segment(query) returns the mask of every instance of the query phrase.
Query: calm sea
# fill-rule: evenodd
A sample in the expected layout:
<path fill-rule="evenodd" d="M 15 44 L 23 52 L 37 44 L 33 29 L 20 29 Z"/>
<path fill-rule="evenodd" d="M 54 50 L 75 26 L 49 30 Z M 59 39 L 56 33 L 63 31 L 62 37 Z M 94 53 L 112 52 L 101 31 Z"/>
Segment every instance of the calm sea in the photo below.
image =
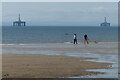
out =
<path fill-rule="evenodd" d="M 75 26 L 71 27 L 62 27 L 58 26 L 54 27 L 41 27 L 37 26 L 36 28 L 36 26 L 24 27 L 11 27 L 13 26 L 5 27 L 5 25 L 2 29 L 2 40 L 3 44 L 31 44 L 48 43 L 58 43 L 73 42 L 73 34 L 77 34 L 78 43 L 79 42 L 83 42 L 83 38 L 84 34 L 87 34 L 89 38 L 90 43 L 91 42 L 95 41 L 102 42 L 117 42 L 118 40 L 118 28 L 116 27 L 73 27 Z"/>

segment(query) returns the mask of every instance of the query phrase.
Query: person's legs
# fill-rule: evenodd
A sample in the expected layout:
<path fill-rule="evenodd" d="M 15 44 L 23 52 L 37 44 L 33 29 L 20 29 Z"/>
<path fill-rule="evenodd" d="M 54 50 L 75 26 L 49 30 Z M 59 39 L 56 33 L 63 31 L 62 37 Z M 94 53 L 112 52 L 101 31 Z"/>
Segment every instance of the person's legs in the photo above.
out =
<path fill-rule="evenodd" d="M 89 44 L 88 40 L 84 40 L 84 44 L 87 45 L 85 44 Z"/>
<path fill-rule="evenodd" d="M 86 40 L 84 40 L 84 44 L 86 44 Z"/>
<path fill-rule="evenodd" d="M 76 40 L 76 45 L 77 43 L 77 38 Z"/>
<path fill-rule="evenodd" d="M 85 41 L 84 39 L 84 43 L 85 45 Z"/>
<path fill-rule="evenodd" d="M 75 38 L 74 40 L 74 45 L 75 43 Z"/>
<path fill-rule="evenodd" d="M 87 39 L 87 44 L 89 44 L 88 40 Z"/>
<path fill-rule="evenodd" d="M 77 44 L 77 39 L 74 39 L 74 44 Z"/>

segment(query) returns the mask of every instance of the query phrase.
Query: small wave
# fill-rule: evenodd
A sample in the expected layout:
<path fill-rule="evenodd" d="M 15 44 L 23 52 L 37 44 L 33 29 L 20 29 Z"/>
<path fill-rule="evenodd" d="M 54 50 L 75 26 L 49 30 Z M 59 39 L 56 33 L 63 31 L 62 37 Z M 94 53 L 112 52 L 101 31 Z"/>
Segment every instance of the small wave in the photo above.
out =
<path fill-rule="evenodd" d="M 15 44 L 0 44 L 1 45 L 17 45 Z"/>
<path fill-rule="evenodd" d="M 0 46 L 7 46 L 18 45 L 27 45 L 25 44 L 0 44 Z"/>
<path fill-rule="evenodd" d="M 36 45 L 43 44 L 72 44 L 74 43 L 67 41 L 69 42 L 56 43 L 29 43 L 31 44 L 26 43 L 14 44 L 0 44 L 0 46 L 4 45 L 2 46 L 6 46 L 9 45 L 7 46 L 18 45 L 34 45 L 38 44 Z M 118 44 L 118 42 L 99 42 L 99 44 Z M 84 42 L 78 42 L 78 44 L 82 44 Z M 89 43 L 92 44 L 94 42 Z"/>

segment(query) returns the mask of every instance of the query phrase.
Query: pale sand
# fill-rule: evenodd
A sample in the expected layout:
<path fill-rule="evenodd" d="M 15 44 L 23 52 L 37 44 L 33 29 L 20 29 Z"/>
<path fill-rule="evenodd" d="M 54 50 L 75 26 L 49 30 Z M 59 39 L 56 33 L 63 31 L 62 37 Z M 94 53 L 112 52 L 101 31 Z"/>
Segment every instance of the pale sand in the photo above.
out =
<path fill-rule="evenodd" d="M 14 46 L 12 45 L 17 46 L 24 46 L 22 45 L 27 46 L 60 46 L 71 45 L 75 45 L 72 43 L 48 43 L 46 44 L 2 44 L 2 46 Z M 100 42 L 96 43 L 92 42 L 92 44 L 90 41 L 89 45 L 116 45 L 120 44 L 119 42 L 106 42 L 104 43 Z M 84 43 L 77 43 L 79 44 L 74 44 L 77 45 L 84 45 Z"/>
<path fill-rule="evenodd" d="M 2 79 L 2 54 L 0 54 L 0 79 Z"/>
<path fill-rule="evenodd" d="M 61 51 L 76 51 L 87 50 L 85 49 L 93 51 L 94 50 L 112 50 L 110 49 L 114 50 L 118 50 L 120 48 L 116 47 L 103 47 L 105 46 L 117 46 L 118 44 L 118 42 L 109 42 L 107 43 L 100 43 L 96 44 L 94 43 L 90 43 L 90 44 L 86 46 L 82 43 L 80 43 L 76 45 L 75 45 L 71 43 L 67 44 L 68 43 L 53 43 L 49 44 L 51 43 L 47 44 L 4 44 L 2 47 L 2 49 L 6 49 L 9 50 L 13 49 L 16 50 L 14 49 L 18 50 L 22 50 L 23 51 L 24 50 L 32 51 L 35 50 L 33 51 L 37 50 L 36 51 L 42 50 L 46 51 L 46 50 Z M 99 46 L 100 44 L 102 47 L 96 47 L 94 46 Z M 9 51 L 8 55 L 10 53 Z M 80 47 L 77 46 L 82 46 Z M 17 47 L 18 46 L 20 47 Z M 3 51 L 4 53 L 4 50 Z"/>
<path fill-rule="evenodd" d="M 68 57 L 62 56 L 48 55 L 32 54 L 3 54 L 2 58 L 3 60 L 2 68 L 3 72 L 3 74 L 2 72 L 3 78 L 34 78 L 52 78 L 69 77 L 80 76 L 87 75 L 98 74 L 102 74 L 104 73 L 96 72 L 91 72 L 83 71 L 81 70 L 88 69 L 104 69 L 109 67 L 107 66 L 112 64 L 108 63 L 101 63 L 86 61 L 80 61 L 80 60 L 85 58 L 80 58 Z"/>

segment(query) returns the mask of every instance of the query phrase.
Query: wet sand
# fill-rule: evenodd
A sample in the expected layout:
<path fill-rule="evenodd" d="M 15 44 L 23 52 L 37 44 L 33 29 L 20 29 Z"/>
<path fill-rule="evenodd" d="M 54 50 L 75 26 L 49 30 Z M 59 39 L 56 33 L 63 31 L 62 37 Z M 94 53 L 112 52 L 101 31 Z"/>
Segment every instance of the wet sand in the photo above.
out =
<path fill-rule="evenodd" d="M 3 73 L 2 75 L 5 79 L 6 77 L 9 78 L 59 78 L 68 77 L 72 78 L 77 77 L 89 78 L 88 76 L 92 77 L 101 78 L 105 77 L 110 78 L 116 78 L 117 76 L 118 60 L 117 62 L 118 50 L 118 43 L 116 42 L 110 43 L 112 42 L 108 43 L 97 43 L 99 44 L 91 43 L 86 46 L 82 43 L 75 45 L 74 45 L 71 43 L 62 43 L 40 44 L 3 44 L 2 48 L 3 56 L 2 55 L 3 61 Z"/>
<path fill-rule="evenodd" d="M 86 59 L 88 58 L 78 58 L 62 56 L 58 55 L 60 56 L 54 55 L 49 55 L 33 54 L 3 54 L 2 59 L 3 57 L 3 63 L 2 68 L 3 72 L 2 74 L 3 78 L 53 78 L 70 77 L 81 76 L 85 75 L 100 74 L 105 74 L 102 72 L 96 72 L 88 71 L 84 71 L 82 70 L 89 69 L 103 69 L 110 68 L 107 66 L 112 64 L 108 63 L 101 63 L 86 61 L 81 61 L 79 60 Z M 89 58 L 87 59 L 91 59 L 93 58 Z"/>
<path fill-rule="evenodd" d="M 47 44 L 44 43 L 42 44 L 2 44 L 2 46 L 14 46 L 12 45 L 16 46 L 20 45 L 18 46 L 24 46 L 22 45 L 27 46 L 60 46 L 71 45 L 75 45 L 72 43 L 45 43 Z M 120 42 L 100 42 L 96 43 L 92 42 L 92 44 L 90 41 L 89 45 L 116 45 L 120 44 Z M 84 45 L 84 43 L 77 43 L 79 44 L 74 44 L 77 45 Z"/>

